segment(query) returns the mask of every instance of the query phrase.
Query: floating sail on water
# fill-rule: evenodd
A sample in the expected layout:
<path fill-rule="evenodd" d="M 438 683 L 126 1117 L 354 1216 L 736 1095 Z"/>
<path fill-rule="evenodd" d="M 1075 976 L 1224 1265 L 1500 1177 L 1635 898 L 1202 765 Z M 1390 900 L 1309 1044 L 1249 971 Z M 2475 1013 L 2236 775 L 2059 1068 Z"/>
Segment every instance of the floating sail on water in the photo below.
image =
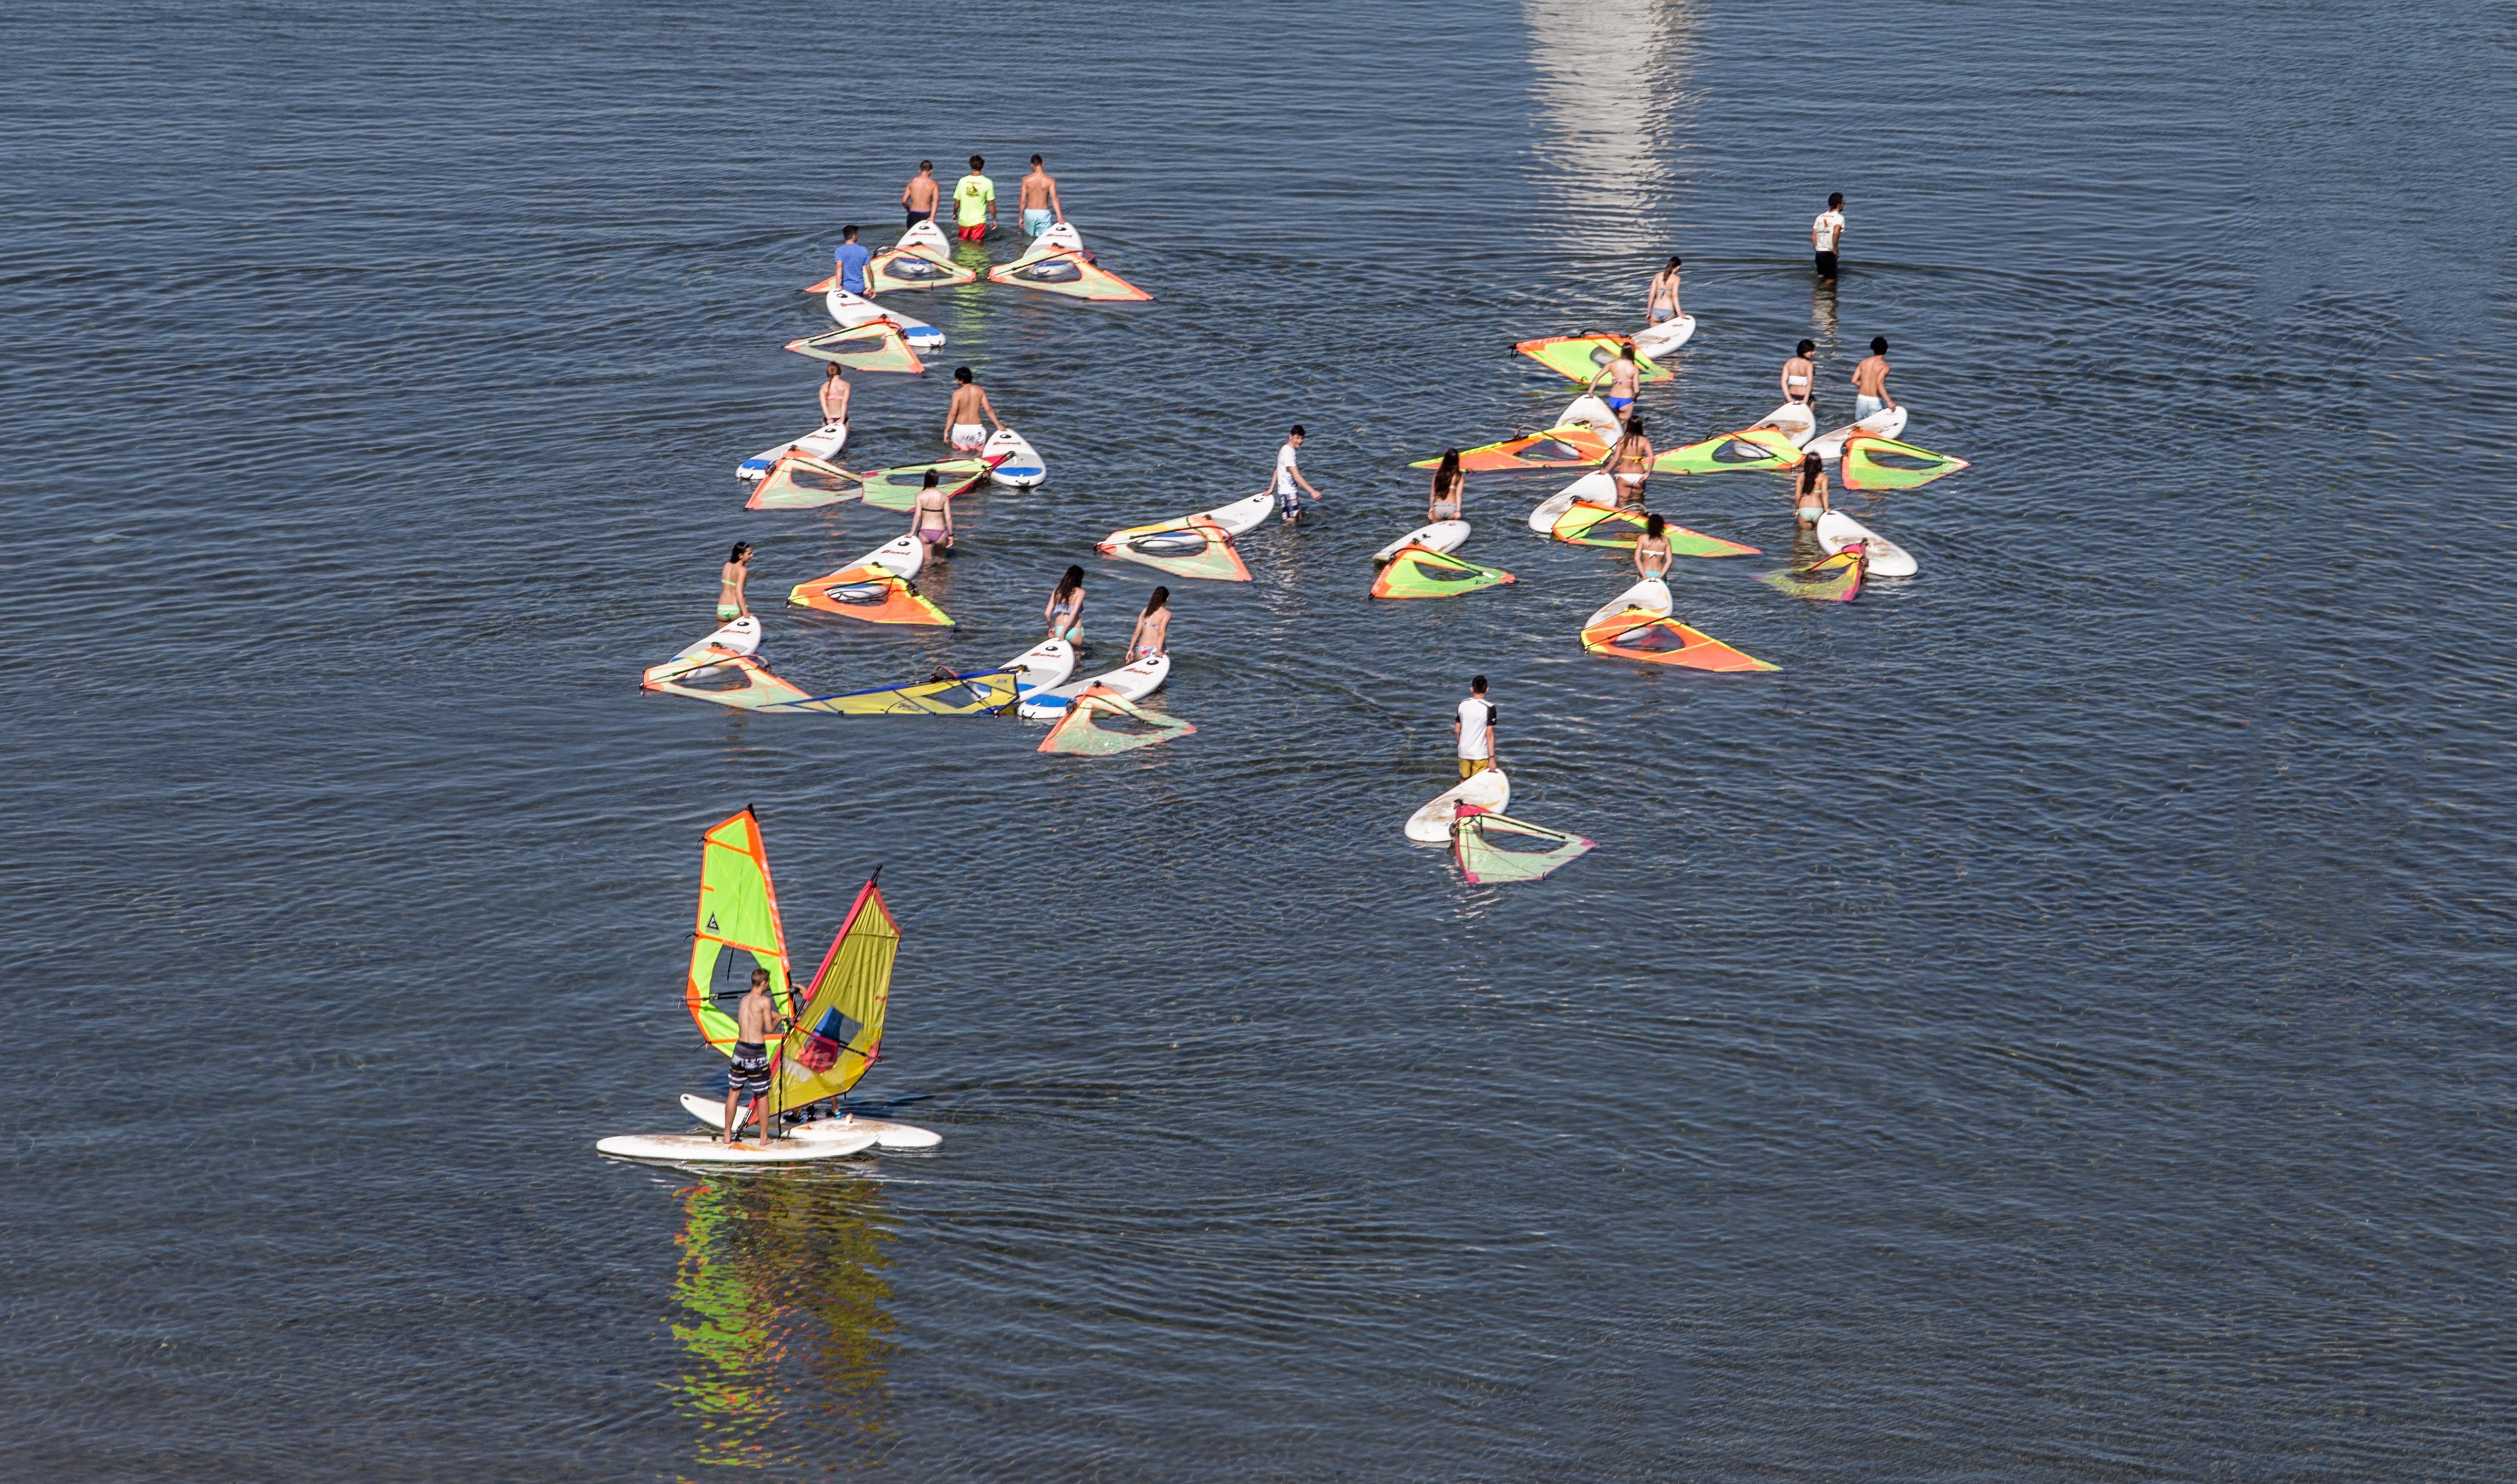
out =
<path fill-rule="evenodd" d="M 1482 567 L 1419 545 L 1409 545 L 1396 552 L 1379 573 L 1370 590 L 1375 598 L 1411 599 L 1448 596 L 1516 581 L 1509 572 Z"/>
<path fill-rule="evenodd" d="M 1757 427 L 1721 435 L 1659 454 L 1650 467 L 1657 473 L 1693 474 L 1753 471 L 1786 471 L 1799 468 L 1805 454 L 1787 433 L 1772 427 Z"/>
<path fill-rule="evenodd" d="M 1467 473 L 1571 467 L 1600 463 L 1609 453 L 1609 443 L 1589 426 L 1570 424 L 1462 450 L 1461 469 Z M 1410 468 L 1436 468 L 1441 461 L 1436 457 L 1415 461 Z"/>
<path fill-rule="evenodd" d="M 928 289 L 971 283 L 976 280 L 977 273 L 952 264 L 947 251 L 906 241 L 873 255 L 866 268 L 868 288 L 875 294 L 904 289 Z"/>
<path fill-rule="evenodd" d="M 1020 258 L 992 270 L 987 276 L 993 282 L 1023 286 L 1083 299 L 1104 302 L 1146 302 L 1154 297 L 1098 266 L 1091 255 L 1079 246 L 1052 245 L 1045 238 L 1036 239 Z"/>
<path fill-rule="evenodd" d="M 1602 506 L 1576 500 L 1558 516 L 1550 530 L 1556 539 L 1572 544 L 1626 549 L 1634 548 L 1646 529 L 1647 513 Z M 1664 522 L 1663 534 L 1675 556 L 1713 558 L 1759 554 L 1761 549 Z"/>
<path fill-rule="evenodd" d="M 1866 568 L 1863 553 L 1858 548 L 1847 550 L 1809 567 L 1760 573 L 1758 579 L 1793 596 L 1817 601 L 1850 602 L 1858 597 Z"/>
<path fill-rule="evenodd" d="M 886 320 L 832 330 L 789 342 L 786 350 L 858 370 L 909 374 L 922 373 L 924 366 L 899 326 Z"/>
<path fill-rule="evenodd" d="M 646 669 L 640 682 L 644 689 L 704 700 L 737 709 L 771 708 L 808 700 L 810 694 L 772 674 L 764 663 L 754 657 L 712 645 Z"/>
<path fill-rule="evenodd" d="M 789 603 L 878 624 L 899 625 L 955 626 L 955 620 L 935 604 L 917 593 L 912 583 L 885 570 L 870 565 L 857 565 L 791 588 Z"/>
<path fill-rule="evenodd" d="M 1250 573 L 1225 529 L 1205 514 L 1118 530 L 1097 544 L 1096 549 L 1108 555 L 1138 562 L 1180 577 L 1229 581 L 1252 581 Z"/>
<path fill-rule="evenodd" d="M 800 451 L 789 451 L 773 463 L 754 488 L 745 509 L 790 509 L 815 508 L 861 497 L 865 479 L 828 461 Z"/>
<path fill-rule="evenodd" d="M 1580 635 L 1583 646 L 1590 653 L 1636 660 L 1721 672 L 1776 671 L 1780 666 L 1749 656 L 1664 614 L 1632 609 L 1585 627 Z"/>
<path fill-rule="evenodd" d="M 1453 826 L 1454 854 L 1467 880 L 1473 884 L 1539 880 L 1595 848 L 1595 841 L 1487 811 L 1471 804 L 1458 807 Z"/>
<path fill-rule="evenodd" d="M 1619 336 L 1593 333 L 1575 336 L 1547 337 L 1515 343 L 1514 351 L 1576 382 L 1590 383 L 1618 356 Z M 1674 373 L 1638 352 L 1634 358 L 1642 381 L 1656 382 L 1671 379 Z"/>
<path fill-rule="evenodd" d="M 769 994 L 783 1015 L 793 1006 L 783 929 L 758 823 L 747 807 L 704 833 L 696 929 L 686 985 L 686 1002 L 708 1044 L 729 1055 L 739 1036 L 736 1014 L 755 967 L 769 971 Z"/>
<path fill-rule="evenodd" d="M 1844 487 L 1854 489 L 1901 489 L 1917 488 L 1971 466 L 1966 460 L 1935 452 L 1891 439 L 1856 434 L 1846 440 L 1840 467 Z"/>
<path fill-rule="evenodd" d="M 968 491 L 987 478 L 994 465 L 990 460 L 979 458 L 959 458 L 868 472 L 862 476 L 865 504 L 880 508 L 903 511 L 913 508 L 927 472 L 938 474 L 940 487 L 948 500 Z"/>
<path fill-rule="evenodd" d="M 764 710 L 785 714 L 811 713 L 853 715 L 958 715 L 996 714 L 1015 700 L 1018 677 L 1010 670 L 947 675 L 915 684 L 802 699 L 765 706 Z"/>
<path fill-rule="evenodd" d="M 1080 755 L 1108 755 L 1193 734 L 1197 728 L 1183 720 L 1138 707 L 1105 686 L 1093 685 L 1075 697 L 1038 749 L 1042 752 Z"/>

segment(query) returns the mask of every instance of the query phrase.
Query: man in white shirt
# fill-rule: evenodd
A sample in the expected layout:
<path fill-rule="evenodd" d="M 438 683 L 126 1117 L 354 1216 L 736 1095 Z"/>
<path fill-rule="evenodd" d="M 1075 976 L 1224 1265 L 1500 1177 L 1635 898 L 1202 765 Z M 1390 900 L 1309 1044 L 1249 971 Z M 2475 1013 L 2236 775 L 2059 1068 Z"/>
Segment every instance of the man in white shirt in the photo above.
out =
<path fill-rule="evenodd" d="M 1301 492 L 1307 491 L 1314 502 L 1322 497 L 1299 470 L 1298 454 L 1305 439 L 1304 429 L 1299 423 L 1291 428 L 1287 442 L 1281 446 L 1277 455 L 1270 488 L 1275 494 L 1285 523 L 1292 524 L 1298 520 Z"/>
<path fill-rule="evenodd" d="M 1466 780 L 1495 765 L 1495 708 L 1486 700 L 1487 681 L 1483 675 L 1472 677 L 1470 697 L 1460 703 L 1454 724 L 1460 778 Z"/>
<path fill-rule="evenodd" d="M 1828 198 L 1827 209 L 1813 220 L 1811 234 L 1817 276 L 1831 280 L 1837 276 L 1839 264 L 1838 249 L 1846 228 L 1846 219 L 1843 213 L 1844 197 L 1841 192 L 1833 192 Z"/>

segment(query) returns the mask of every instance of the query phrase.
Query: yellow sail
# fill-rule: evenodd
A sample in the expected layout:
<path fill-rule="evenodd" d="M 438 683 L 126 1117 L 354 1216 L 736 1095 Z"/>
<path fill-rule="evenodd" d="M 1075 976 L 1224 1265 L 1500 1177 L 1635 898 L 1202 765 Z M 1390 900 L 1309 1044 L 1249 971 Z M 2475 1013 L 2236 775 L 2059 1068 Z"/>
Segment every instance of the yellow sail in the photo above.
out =
<path fill-rule="evenodd" d="M 866 883 L 810 984 L 787 1039 L 781 1065 L 780 1106 L 791 1108 L 842 1093 L 854 1085 L 877 1057 L 900 933 L 874 881 Z"/>
<path fill-rule="evenodd" d="M 789 982 L 789 971 L 777 904 L 757 820 L 748 807 L 705 832 L 699 904 L 686 988 L 686 1001 L 705 1039 L 717 1049 L 730 1055 L 738 1037 L 736 1013 L 755 966 L 769 971 L 771 998 L 783 1009 L 792 1003 Z"/>

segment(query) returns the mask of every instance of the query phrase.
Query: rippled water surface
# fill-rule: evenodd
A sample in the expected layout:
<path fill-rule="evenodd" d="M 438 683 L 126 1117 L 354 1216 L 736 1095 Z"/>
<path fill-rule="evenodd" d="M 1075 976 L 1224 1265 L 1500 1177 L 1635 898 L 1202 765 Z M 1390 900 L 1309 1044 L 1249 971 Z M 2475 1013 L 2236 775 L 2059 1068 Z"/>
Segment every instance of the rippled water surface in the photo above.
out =
<path fill-rule="evenodd" d="M 38 3 L 13 13 L 0 220 L 11 629 L 19 690 L 0 746 L 19 923 L 6 1206 L 10 1471 L 45 1478 L 625 1478 L 887 1469 L 903 1477 L 2505 1478 L 2511 1454 L 2510 615 L 2496 534 L 2508 529 L 2510 21 L 2490 6 L 1521 6 L 102 8 Z M 1546 543 L 1520 518 L 1559 479 L 1478 477 L 1468 554 L 1520 580 L 1444 603 L 1372 604 L 1367 555 L 1420 516 L 1419 456 L 1547 423 L 1568 388 L 1506 352 L 1515 338 L 1636 322 L 1646 275 L 1677 250 L 1700 333 L 1643 403 L 1665 445 L 1753 421 L 1795 339 L 1817 339 L 1823 412 L 1871 335 L 1888 335 L 1913 441 L 1974 461 L 1929 488 L 1854 499 L 1923 567 L 1847 606 L 1796 603 L 1748 579 L 1793 549 L 1784 485 L 1765 474 L 1658 482 L 1657 506 L 1769 556 L 1684 565 L 1680 612 L 1781 673 L 1664 673 L 1582 655 L 1573 630 L 1622 581 L 1614 554 Z M 746 513 L 731 464 L 811 424 L 816 367 L 778 347 L 827 322 L 806 293 L 844 221 L 887 243 L 908 167 L 983 151 L 1005 191 L 1040 148 L 1101 261 L 1159 297 L 1102 309 L 985 285 L 905 301 L 953 337 L 924 378 L 863 378 L 853 465 L 931 457 L 951 365 L 971 364 L 1052 466 L 1046 488 L 965 499 L 962 553 L 927 585 L 959 629 L 879 632 L 776 601 L 906 524 L 867 508 Z M 908 933 L 873 1100 L 946 1135 L 936 1153 L 720 1178 L 604 1162 L 597 1135 L 682 1126 L 672 1099 L 722 1075 L 678 1002 L 701 829 L 748 802 L 762 815 L 795 954 L 809 959 L 875 867 Z M 1252 492 L 1293 420 L 1324 505 L 1245 540 L 1251 584 L 1179 583 L 1169 708 L 1199 734 L 1111 761 L 1042 758 L 1027 724 L 747 717 L 636 689 L 638 671 L 707 629 L 716 562 L 750 538 L 780 671 L 823 691 L 1014 654 L 1063 564 L 1086 560 L 1104 662 L 1156 573 L 1089 556 L 1100 532 Z M 1472 671 L 1492 676 L 1518 814 L 1600 841 L 1547 883 L 1476 889 L 1397 826 L 1447 775 L 1449 711 Z M 1845 277 L 1817 286 L 1805 233 L 1829 189 L 1851 196 Z"/>

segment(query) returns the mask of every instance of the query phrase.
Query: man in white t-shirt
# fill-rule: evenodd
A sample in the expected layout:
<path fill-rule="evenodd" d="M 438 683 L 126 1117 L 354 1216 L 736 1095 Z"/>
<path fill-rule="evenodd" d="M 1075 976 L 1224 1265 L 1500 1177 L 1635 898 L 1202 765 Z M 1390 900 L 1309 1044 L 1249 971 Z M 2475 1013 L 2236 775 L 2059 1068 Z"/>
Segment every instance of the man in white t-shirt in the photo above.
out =
<path fill-rule="evenodd" d="M 1842 210 L 1845 198 L 1840 191 L 1829 194 L 1827 208 L 1813 220 L 1811 234 L 1817 276 L 1832 280 L 1838 276 L 1840 242 L 1846 229 L 1846 219 Z"/>
<path fill-rule="evenodd" d="M 1300 492 L 1306 490 L 1314 501 L 1322 497 L 1299 470 L 1298 454 L 1305 439 L 1304 429 L 1299 423 L 1291 428 L 1287 442 L 1279 448 L 1269 488 L 1275 493 L 1284 523 L 1293 524 L 1298 518 Z"/>
<path fill-rule="evenodd" d="M 1487 679 L 1479 674 L 1472 679 L 1470 697 L 1460 703 L 1454 724 L 1460 778 L 1465 780 L 1495 765 L 1495 709 L 1486 699 Z"/>

